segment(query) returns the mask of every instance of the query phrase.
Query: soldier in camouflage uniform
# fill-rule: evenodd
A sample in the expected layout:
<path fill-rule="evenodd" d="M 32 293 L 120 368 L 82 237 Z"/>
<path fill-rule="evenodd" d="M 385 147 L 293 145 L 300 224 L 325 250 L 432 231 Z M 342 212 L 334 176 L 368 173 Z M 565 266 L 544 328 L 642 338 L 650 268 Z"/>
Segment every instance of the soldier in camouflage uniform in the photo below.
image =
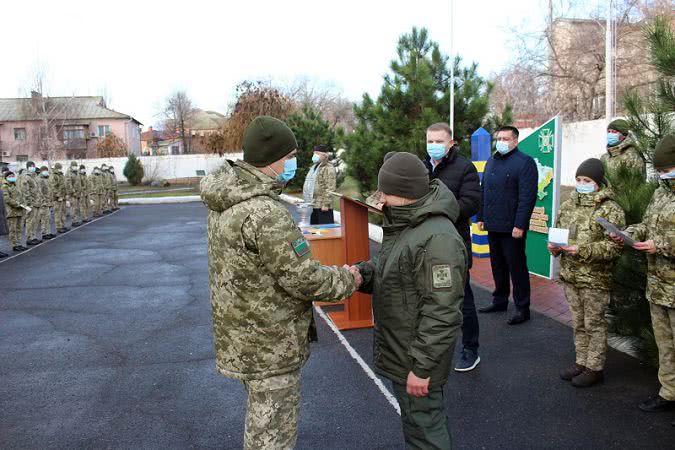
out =
<path fill-rule="evenodd" d="M 111 206 L 113 211 L 119 210 L 118 188 L 118 184 L 116 176 L 114 171 L 114 167 L 110 165 L 109 170 L 111 182 Z"/>
<path fill-rule="evenodd" d="M 336 192 L 336 170 L 332 163 L 328 160 L 330 148 L 325 145 L 315 145 L 314 152 L 312 160 L 313 164 L 307 174 L 303 187 L 304 199 L 306 203 L 311 203 L 313 207 L 313 211 L 310 220 L 310 224 L 330 224 L 334 223 L 334 217 L 332 207 L 334 198 L 329 192 Z"/>
<path fill-rule="evenodd" d="M 51 217 L 51 212 L 53 204 L 51 188 L 51 184 L 49 178 L 49 171 L 47 166 L 42 166 L 40 169 L 40 175 L 38 178 L 38 182 L 41 194 L 41 203 L 38 210 L 39 226 L 41 231 L 42 239 L 48 240 L 55 237 L 51 232 L 51 225 L 50 221 Z"/>
<path fill-rule="evenodd" d="M 89 181 L 86 172 L 86 167 L 80 164 L 78 177 L 80 184 L 81 188 L 80 205 L 80 210 L 82 218 L 83 223 L 89 222 L 90 212 L 90 201 L 89 188 L 90 190 Z"/>
<path fill-rule="evenodd" d="M 109 214 L 111 211 L 111 202 L 112 180 L 106 164 L 101 165 L 101 170 L 102 196 L 102 205 L 101 207 L 103 214 Z"/>
<path fill-rule="evenodd" d="M 93 214 L 93 218 L 97 218 L 101 216 L 102 194 L 103 190 L 103 186 L 101 178 L 101 173 L 99 167 L 94 167 L 91 175 L 89 178 L 89 190 L 91 201 Z"/>
<path fill-rule="evenodd" d="M 296 138 L 286 124 L 274 118 L 262 116 L 254 119 L 245 132 L 243 142 L 244 161 L 227 162 L 215 172 L 204 178 L 200 185 L 202 199 L 208 209 L 208 245 L 210 286 L 217 370 L 224 375 L 242 381 L 248 393 L 247 414 L 245 425 L 244 449 L 292 449 L 296 444 L 299 404 L 300 370 L 308 358 L 313 301 L 335 301 L 350 296 L 357 286 L 358 275 L 345 268 L 323 266 L 311 258 L 310 246 L 279 199 L 282 182 L 288 182 L 295 173 Z"/>
<path fill-rule="evenodd" d="M 56 231 L 59 233 L 63 233 L 67 231 L 66 225 L 66 203 L 67 195 L 66 180 L 62 170 L 62 163 L 56 163 L 53 167 L 50 178 L 52 198 L 54 207 L 54 216 Z"/>
<path fill-rule="evenodd" d="M 82 187 L 78 170 L 79 164 L 75 161 L 71 161 L 69 172 L 67 178 L 69 185 L 70 199 L 71 223 L 72 227 L 79 227 L 82 222 L 81 200 L 82 194 Z"/>
<path fill-rule="evenodd" d="M 577 188 L 561 206 L 556 226 L 570 230 L 571 238 L 569 244 L 561 247 L 549 244 L 549 251 L 556 256 L 561 256 L 561 269 L 560 276 L 573 318 L 576 365 L 559 373 L 561 378 L 571 382 L 576 387 L 588 387 L 602 381 L 607 348 L 607 324 L 605 315 L 610 299 L 611 283 L 614 263 L 621 253 L 621 246 L 606 238 L 604 228 L 597 223 L 596 219 L 603 218 L 621 228 L 625 227 L 625 213 L 613 199 L 614 194 L 606 185 L 603 165 L 600 160 L 592 158 L 585 161 L 580 165 L 576 173 Z"/>
<path fill-rule="evenodd" d="M 3 192 L 3 199 L 6 213 L 9 241 L 15 252 L 25 251 L 27 248 L 21 245 L 22 229 L 21 230 L 22 218 L 25 212 L 26 206 L 21 203 L 20 195 L 16 183 L 17 177 L 12 171 L 8 171 L 3 178 L 1 187 Z"/>
<path fill-rule="evenodd" d="M 610 172 L 614 172 L 622 165 L 635 170 L 645 176 L 646 174 L 646 168 L 645 161 L 641 153 L 637 149 L 633 140 L 629 133 L 629 126 L 628 122 L 622 119 L 617 119 L 608 124 L 607 135 L 607 146 L 606 153 L 602 155 L 601 160 Z"/>
<path fill-rule="evenodd" d="M 641 241 L 635 244 L 634 248 L 647 254 L 648 268 L 646 296 L 649 301 L 654 334 L 659 352 L 659 370 L 658 374 L 661 387 L 659 394 L 640 404 L 641 410 L 649 412 L 662 411 L 675 409 L 675 135 L 670 135 L 663 138 L 656 147 L 652 164 L 659 174 L 662 184 L 656 191 L 645 213 L 642 223 L 628 227 L 626 231 L 634 239 Z"/>
<path fill-rule="evenodd" d="M 26 212 L 24 218 L 26 226 L 26 239 L 28 245 L 36 245 L 42 242 L 37 236 L 39 221 L 38 209 L 41 202 L 41 193 L 39 189 L 36 172 L 37 170 L 34 162 L 28 161 L 26 165 L 26 172 L 18 177 L 17 183 L 19 190 L 19 194 L 23 204 L 29 208 Z"/>

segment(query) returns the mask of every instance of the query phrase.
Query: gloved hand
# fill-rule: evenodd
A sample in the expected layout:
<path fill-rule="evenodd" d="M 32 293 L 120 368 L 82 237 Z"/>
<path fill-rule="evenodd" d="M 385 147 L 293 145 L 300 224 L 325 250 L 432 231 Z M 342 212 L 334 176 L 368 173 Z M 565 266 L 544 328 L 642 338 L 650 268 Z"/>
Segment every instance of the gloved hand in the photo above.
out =
<path fill-rule="evenodd" d="M 32 208 L 27 206 L 23 206 L 23 207 L 27 213 L 30 213 L 32 210 Z"/>
<path fill-rule="evenodd" d="M 71 205 L 70 201 L 66 201 L 66 207 L 70 207 Z"/>

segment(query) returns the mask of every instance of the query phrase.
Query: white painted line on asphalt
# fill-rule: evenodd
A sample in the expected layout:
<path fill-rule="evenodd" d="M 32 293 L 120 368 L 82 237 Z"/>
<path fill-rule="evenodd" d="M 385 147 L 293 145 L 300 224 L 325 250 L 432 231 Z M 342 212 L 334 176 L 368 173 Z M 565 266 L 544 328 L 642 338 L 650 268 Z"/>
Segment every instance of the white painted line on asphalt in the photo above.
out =
<path fill-rule="evenodd" d="M 25 254 L 37 248 L 47 244 L 66 235 L 79 229 L 81 229 L 88 225 L 90 225 L 100 220 L 113 215 L 120 211 L 122 209 L 118 209 L 118 210 L 94 219 L 86 223 L 81 224 L 79 227 L 73 228 L 64 233 L 58 234 L 53 238 L 49 240 L 44 241 L 40 244 L 30 247 L 24 251 L 2 259 L 0 260 L 0 264 L 4 263 L 10 260 Z"/>
<path fill-rule="evenodd" d="M 328 325 L 336 335 L 341 344 L 345 347 L 350 355 L 359 365 L 366 374 L 375 384 L 388 401 L 395 409 L 399 416 L 401 415 L 400 407 L 395 397 L 385 386 L 382 382 L 353 347 L 352 347 L 344 336 L 327 316 L 319 306 L 314 306 L 315 309 L 320 316 Z"/>

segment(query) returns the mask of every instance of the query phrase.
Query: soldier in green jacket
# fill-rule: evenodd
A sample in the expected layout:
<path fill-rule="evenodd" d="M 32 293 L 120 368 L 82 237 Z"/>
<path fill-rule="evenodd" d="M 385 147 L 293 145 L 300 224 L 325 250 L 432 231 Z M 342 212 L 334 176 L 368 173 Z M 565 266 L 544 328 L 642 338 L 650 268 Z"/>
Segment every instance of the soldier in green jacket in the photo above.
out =
<path fill-rule="evenodd" d="M 346 268 L 323 266 L 312 259 L 310 247 L 279 198 L 281 187 L 293 177 L 295 172 L 297 142 L 291 130 L 280 120 L 265 116 L 255 118 L 246 129 L 243 140 L 244 161 L 227 162 L 215 172 L 204 178 L 200 185 L 201 197 L 208 209 L 208 246 L 210 289 L 213 318 L 216 365 L 221 374 L 242 381 L 248 393 L 244 449 L 292 449 L 296 444 L 300 389 L 300 370 L 308 358 L 313 301 L 335 301 L 351 296 L 361 278 Z"/>
<path fill-rule="evenodd" d="M 568 245 L 560 246 L 549 243 L 548 248 L 552 255 L 561 257 L 561 269 L 560 276 L 566 297 L 572 313 L 576 356 L 576 365 L 560 372 L 560 377 L 576 387 L 588 387 L 602 381 L 607 349 L 608 326 L 605 315 L 609 303 L 614 263 L 621 253 L 621 246 L 606 238 L 604 229 L 595 219 L 602 218 L 621 228 L 625 227 L 625 213 L 613 199 L 615 194 L 607 186 L 602 162 L 594 157 L 583 162 L 578 168 L 576 174 L 576 189 L 561 206 L 556 227 L 570 230 L 570 241 Z"/>
<path fill-rule="evenodd" d="M 83 223 L 89 222 L 90 212 L 90 191 L 89 181 L 86 172 L 86 168 L 84 165 L 80 165 L 79 168 L 78 178 L 81 186 L 80 209 Z"/>
<path fill-rule="evenodd" d="M 652 164 L 659 174 L 661 186 L 656 190 L 640 224 L 630 226 L 626 231 L 632 238 L 640 241 L 635 244 L 634 248 L 647 254 L 648 268 L 646 296 L 649 302 L 653 329 L 659 352 L 659 370 L 658 374 L 661 388 L 657 396 L 651 398 L 640 404 L 640 409 L 649 412 L 663 411 L 675 409 L 675 135 L 671 134 L 663 138 L 656 147 Z"/>
<path fill-rule="evenodd" d="M 102 201 L 103 183 L 101 179 L 101 173 L 99 167 L 94 167 L 91 175 L 89 178 L 89 190 L 93 214 L 93 218 L 97 218 L 101 216 Z"/>
<path fill-rule="evenodd" d="M 82 222 L 81 200 L 82 194 L 82 187 L 79 175 L 78 165 L 77 161 L 71 161 L 69 171 L 66 177 L 69 194 L 69 198 L 71 217 L 71 227 L 79 227 Z"/>
<path fill-rule="evenodd" d="M 463 298 L 468 259 L 466 246 L 455 227 L 460 211 L 458 202 L 445 185 L 436 179 L 430 183 L 427 169 L 418 157 L 408 152 L 388 153 L 378 175 L 378 189 L 381 193 L 384 216 L 384 238 L 377 257 L 370 261 L 356 264 L 364 280 L 360 291 L 373 294 L 374 334 L 374 360 L 376 372 L 392 381 L 393 389 L 401 408 L 401 420 L 407 448 L 419 449 L 451 449 L 451 438 L 443 395 L 443 386 L 447 381 L 455 342 L 461 331 Z"/>
<path fill-rule="evenodd" d="M 21 244 L 22 232 L 21 226 L 22 222 L 22 218 L 25 212 L 29 208 L 22 204 L 16 183 L 17 179 L 16 175 L 11 171 L 7 171 L 4 176 L 2 186 L 3 198 L 6 214 L 8 230 L 8 235 L 9 241 L 15 252 L 20 252 L 28 249 Z"/>
<path fill-rule="evenodd" d="M 117 179 L 115 174 L 114 167 L 110 165 L 109 170 L 111 185 L 111 206 L 113 211 L 119 210 L 118 187 Z"/>
<path fill-rule="evenodd" d="M 313 207 L 310 224 L 330 224 L 334 223 L 334 218 L 332 206 L 334 199 L 330 192 L 336 192 L 336 170 L 333 164 L 328 160 L 330 148 L 325 145 L 315 145 L 312 160 L 313 165 L 308 172 L 303 187 L 304 199 L 306 203 L 311 203 Z"/>
<path fill-rule="evenodd" d="M 111 199 L 112 183 L 107 164 L 102 164 L 101 168 L 100 179 L 101 184 L 102 188 L 101 207 L 103 214 L 108 214 L 112 211 L 111 206 Z"/>
<path fill-rule="evenodd" d="M 28 161 L 26 164 L 26 172 L 22 174 L 18 177 L 17 184 L 19 191 L 19 195 L 23 204 L 29 208 L 24 217 L 26 228 L 26 235 L 27 245 L 36 245 L 43 241 L 37 238 L 38 225 L 39 225 L 38 209 L 41 202 L 41 195 L 37 180 L 37 170 L 34 162 Z"/>
<path fill-rule="evenodd" d="M 38 178 L 38 182 L 41 194 L 41 203 L 38 210 L 39 227 L 41 231 L 42 239 L 48 240 L 55 237 L 51 232 L 51 213 L 53 204 L 49 170 L 47 166 L 42 166 L 40 169 L 40 174 Z"/>
<path fill-rule="evenodd" d="M 66 180 L 63 171 L 63 167 L 61 163 L 55 163 L 52 169 L 50 178 L 52 198 L 54 206 L 54 216 L 56 231 L 59 233 L 63 233 L 67 231 L 66 225 L 66 207 L 67 193 Z"/>
<path fill-rule="evenodd" d="M 609 124 L 607 130 L 607 144 L 606 153 L 602 155 L 601 159 L 610 172 L 614 172 L 622 165 L 639 172 L 644 177 L 646 173 L 645 161 L 642 155 L 637 149 L 633 140 L 629 133 L 629 125 L 627 121 L 622 119 L 616 119 Z"/>

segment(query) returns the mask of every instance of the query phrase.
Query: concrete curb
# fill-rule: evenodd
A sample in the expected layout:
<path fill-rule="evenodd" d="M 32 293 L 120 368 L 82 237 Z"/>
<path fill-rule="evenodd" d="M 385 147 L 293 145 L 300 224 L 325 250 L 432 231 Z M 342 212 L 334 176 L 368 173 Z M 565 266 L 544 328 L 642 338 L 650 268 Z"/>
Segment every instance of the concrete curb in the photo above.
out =
<path fill-rule="evenodd" d="M 184 203 L 197 202 L 201 202 L 201 196 L 175 196 L 173 197 L 128 198 L 119 199 L 119 204 L 124 205 L 136 205 L 159 204 Z"/>

